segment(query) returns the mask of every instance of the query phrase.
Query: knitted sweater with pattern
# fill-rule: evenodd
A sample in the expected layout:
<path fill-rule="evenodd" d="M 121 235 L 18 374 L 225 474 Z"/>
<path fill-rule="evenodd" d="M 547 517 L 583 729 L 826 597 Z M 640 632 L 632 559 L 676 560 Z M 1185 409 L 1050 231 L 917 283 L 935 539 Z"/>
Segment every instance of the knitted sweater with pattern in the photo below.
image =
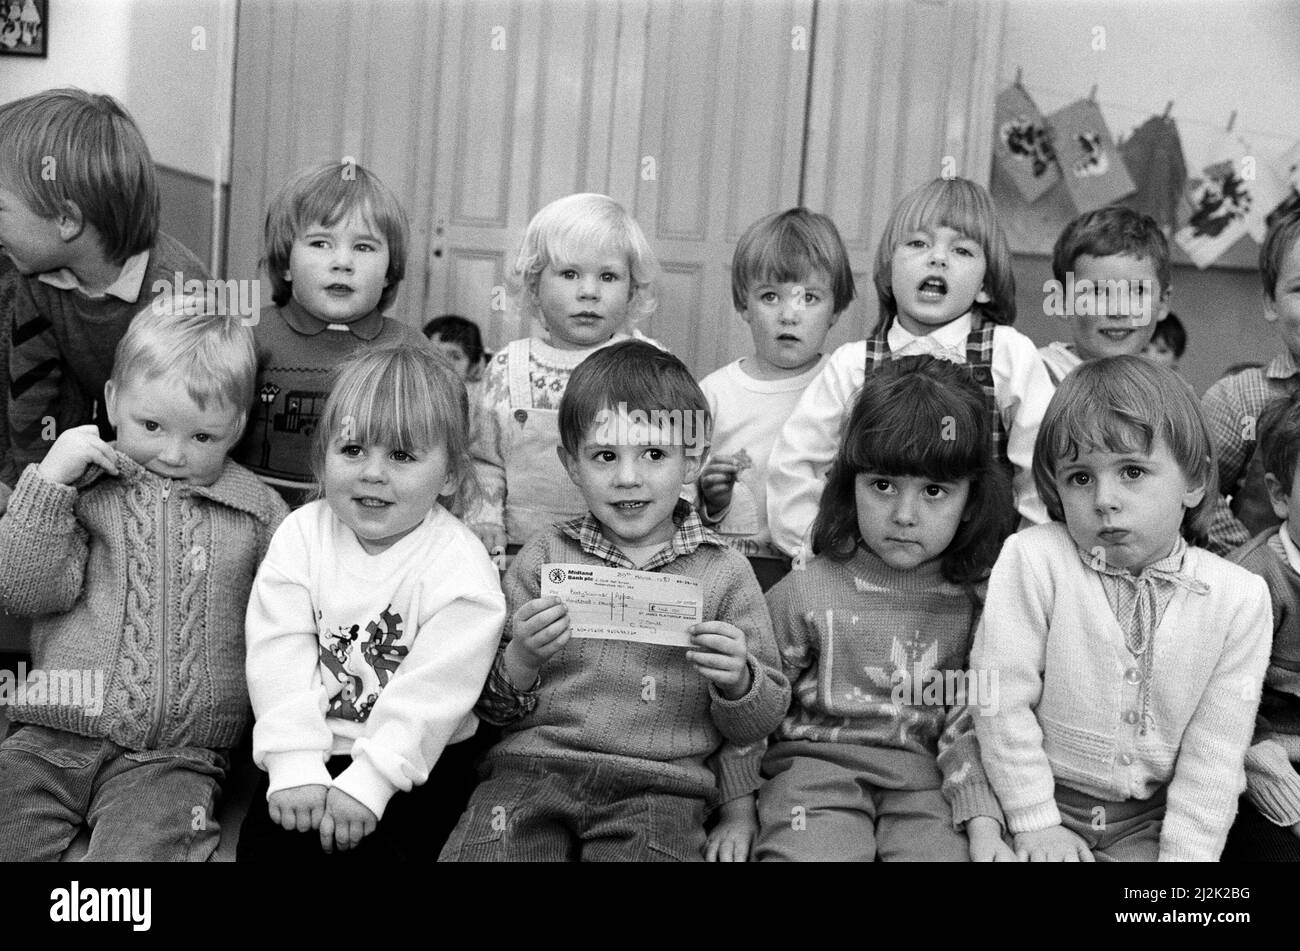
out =
<path fill-rule="evenodd" d="M 850 560 L 838 561 L 820 555 L 769 590 L 767 598 L 784 670 L 793 687 L 792 707 L 776 733 L 779 739 L 891 748 L 934 756 L 943 775 L 942 790 L 952 805 L 955 827 L 980 814 L 1002 820 L 1001 811 L 982 767 L 972 719 L 978 707 L 997 704 L 995 689 L 981 688 L 981 680 L 967 676 L 969 654 L 980 610 L 966 589 L 943 580 L 937 562 L 907 572 L 893 569 L 861 545 Z"/>
<path fill-rule="evenodd" d="M 155 475 L 119 452 L 116 478 L 93 466 L 75 487 L 48 481 L 33 464 L 21 475 L 0 526 L 0 608 L 32 618 L 33 667 L 42 671 L 102 672 L 102 704 L 56 702 L 19 704 L 9 711 L 13 720 L 109 740 L 134 750 L 189 746 L 220 749 L 235 745 L 251 720 L 244 670 L 244 615 L 257 567 L 287 509 L 276 493 L 228 458 L 217 481 L 209 486 L 190 485 Z"/>

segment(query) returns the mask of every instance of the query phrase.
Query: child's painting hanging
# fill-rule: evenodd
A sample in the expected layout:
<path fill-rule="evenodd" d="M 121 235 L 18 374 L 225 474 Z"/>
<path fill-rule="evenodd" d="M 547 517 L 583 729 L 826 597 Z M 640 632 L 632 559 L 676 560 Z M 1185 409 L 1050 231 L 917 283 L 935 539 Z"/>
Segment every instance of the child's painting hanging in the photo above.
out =
<path fill-rule="evenodd" d="M 1136 188 L 1118 152 L 1097 104 L 1089 99 L 1079 99 L 1047 118 L 1064 183 L 1078 212 L 1082 213 L 1106 206 L 1132 193 Z"/>
<path fill-rule="evenodd" d="M 1254 153 L 1239 136 L 1227 136 L 1213 153 L 1221 158 L 1205 168 L 1202 176 L 1189 181 L 1187 196 L 1191 209 L 1185 224 L 1173 237 L 1198 267 L 1204 269 L 1225 253 L 1239 238 L 1248 233 L 1258 242 L 1262 242 L 1267 229 L 1266 217 L 1285 197 L 1286 191 L 1269 164 L 1258 161 Z"/>
<path fill-rule="evenodd" d="M 14 55 L 46 58 L 48 49 L 48 0 L 0 0 L 0 55 Z"/>
<path fill-rule="evenodd" d="M 1175 227 L 1186 184 L 1187 172 L 1179 135 L 1174 120 L 1166 116 L 1153 116 L 1117 147 L 1137 190 L 1122 203 L 1127 206 L 1150 216 L 1162 226 L 1171 230 Z"/>
<path fill-rule="evenodd" d="M 1003 169 L 1027 202 L 1032 202 L 1058 181 L 1059 175 L 1054 155 L 1042 115 L 1024 89 L 1017 84 L 1004 90 L 998 95 L 995 105 L 995 127 L 994 160 Z"/>

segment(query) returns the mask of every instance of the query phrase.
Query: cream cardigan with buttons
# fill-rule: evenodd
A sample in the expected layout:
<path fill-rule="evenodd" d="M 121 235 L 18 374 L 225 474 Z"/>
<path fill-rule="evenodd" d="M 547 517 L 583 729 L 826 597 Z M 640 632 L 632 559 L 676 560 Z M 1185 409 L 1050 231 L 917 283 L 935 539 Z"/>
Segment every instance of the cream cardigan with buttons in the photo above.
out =
<path fill-rule="evenodd" d="M 1271 605 L 1264 580 L 1200 548 L 1188 547 L 1182 570 L 1210 586 L 1208 595 L 1177 589 L 1155 633 L 1150 720 L 1142 734 L 1136 659 L 1126 649 L 1123 634 L 1108 604 L 1099 575 L 1085 565 L 1063 523 L 1031 527 L 1009 538 L 992 572 L 985 609 L 971 656 L 971 668 L 997 672 L 1000 704 L 994 714 L 974 718 L 985 768 L 1013 832 L 1040 830 L 1061 822 L 1053 789 L 1057 781 L 1102 800 L 1146 799 L 1167 784 L 1168 803 L 1161 834 L 1160 860 L 1217 860 L 1246 782 L 1243 767 L 1271 642 Z"/>

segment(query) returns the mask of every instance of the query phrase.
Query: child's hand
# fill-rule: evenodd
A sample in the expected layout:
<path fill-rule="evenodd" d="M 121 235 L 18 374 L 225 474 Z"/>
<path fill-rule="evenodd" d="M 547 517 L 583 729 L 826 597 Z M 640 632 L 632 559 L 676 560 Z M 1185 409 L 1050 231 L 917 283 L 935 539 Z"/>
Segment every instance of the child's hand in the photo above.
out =
<path fill-rule="evenodd" d="M 269 814 L 272 821 L 289 831 L 305 832 L 317 829 L 321 826 L 326 804 L 327 787 L 320 784 L 310 784 L 276 791 L 269 796 L 268 803 Z"/>
<path fill-rule="evenodd" d="M 738 465 L 729 457 L 711 457 L 702 470 L 699 479 L 699 488 L 705 504 L 705 510 L 710 513 L 722 512 L 731 504 L 733 489 L 739 470 Z"/>
<path fill-rule="evenodd" d="M 990 816 L 977 816 L 966 822 L 965 828 L 968 839 L 969 853 L 972 862 L 1017 862 L 1016 854 L 1003 840 L 999 823 Z"/>
<path fill-rule="evenodd" d="M 363 838 L 375 830 L 378 820 L 374 812 L 354 798 L 336 787 L 331 787 L 328 792 L 323 815 L 320 825 L 320 838 L 322 849 L 327 853 L 332 852 L 335 846 L 341 851 L 346 851 L 360 844 Z"/>
<path fill-rule="evenodd" d="M 89 465 L 96 464 L 112 475 L 118 474 L 114 452 L 111 446 L 100 438 L 98 427 L 92 424 L 67 430 L 59 436 L 38 468 L 40 475 L 49 481 L 65 485 L 72 485 L 83 475 Z"/>
<path fill-rule="evenodd" d="M 526 690 L 530 688 L 544 664 L 564 647 L 570 639 L 568 608 L 555 596 L 532 599 L 524 604 L 515 612 L 512 621 L 513 636 L 505 651 L 505 663 L 512 682 L 517 689 Z"/>
<path fill-rule="evenodd" d="M 472 530 L 486 548 L 489 555 L 495 558 L 504 554 L 507 540 L 505 532 L 503 528 L 496 526 L 479 524 L 471 526 Z"/>
<path fill-rule="evenodd" d="M 719 821 L 707 838 L 705 857 L 707 862 L 748 862 L 753 843 L 757 836 L 758 824 L 753 793 L 732 799 L 721 806 Z"/>
<path fill-rule="evenodd" d="M 1290 827 L 1291 833 L 1298 838 L 1300 838 L 1300 823 L 1296 823 Z"/>
<path fill-rule="evenodd" d="M 1019 861 L 1042 862 L 1094 862 L 1095 858 L 1085 841 L 1078 835 L 1059 824 L 1042 830 L 1017 834 L 1014 839 L 1016 855 Z"/>
<path fill-rule="evenodd" d="M 687 659 L 693 663 L 700 674 L 712 681 L 722 695 L 730 700 L 738 700 L 748 692 L 752 684 L 752 676 L 749 669 L 747 645 L 744 632 L 734 625 L 721 621 L 705 621 L 687 629 L 695 649 L 687 651 Z"/>

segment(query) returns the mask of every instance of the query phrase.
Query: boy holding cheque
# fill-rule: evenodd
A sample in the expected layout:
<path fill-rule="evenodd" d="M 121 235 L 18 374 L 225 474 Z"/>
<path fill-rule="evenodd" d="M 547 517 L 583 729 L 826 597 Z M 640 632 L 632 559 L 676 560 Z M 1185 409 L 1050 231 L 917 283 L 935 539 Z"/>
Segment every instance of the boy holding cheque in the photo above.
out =
<path fill-rule="evenodd" d="M 585 499 L 589 513 L 541 532 L 523 547 L 505 578 L 509 616 L 499 653 L 476 711 L 484 720 L 503 726 L 503 738 L 487 756 L 483 780 L 442 853 L 442 861 L 701 860 L 705 843 L 705 809 L 757 789 L 759 748 L 718 755 L 726 740 L 739 746 L 757 744 L 775 728 L 789 705 L 789 684 L 780 671 L 774 636 L 758 584 L 744 557 L 706 530 L 689 504 L 678 499 L 682 486 L 695 481 L 707 450 L 708 404 L 684 365 L 674 357 L 642 342 L 630 341 L 599 350 L 575 369 L 559 409 L 560 460 Z M 568 607 L 555 597 L 541 598 L 543 565 L 602 566 L 692 577 L 701 583 L 703 621 L 688 628 L 690 648 L 651 642 L 662 638 L 598 639 L 572 636 Z"/>

